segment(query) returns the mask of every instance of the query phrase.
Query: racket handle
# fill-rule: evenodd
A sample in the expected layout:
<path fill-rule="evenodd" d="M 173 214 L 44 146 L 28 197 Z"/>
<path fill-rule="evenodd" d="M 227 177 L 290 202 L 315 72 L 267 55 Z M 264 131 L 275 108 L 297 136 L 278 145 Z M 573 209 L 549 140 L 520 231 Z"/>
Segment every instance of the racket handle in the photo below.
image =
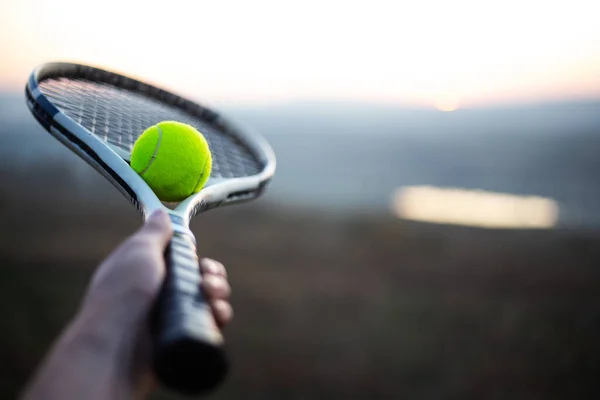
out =
<path fill-rule="evenodd" d="M 228 362 L 224 349 L 223 337 L 216 323 L 211 309 L 200 289 L 201 277 L 194 239 L 191 233 L 185 234 L 180 230 L 176 230 L 165 253 L 166 275 L 158 300 L 153 311 L 152 320 L 153 363 L 155 374 L 163 387 L 181 394 L 195 395 L 208 392 L 214 389 L 221 383 L 228 371 Z"/>

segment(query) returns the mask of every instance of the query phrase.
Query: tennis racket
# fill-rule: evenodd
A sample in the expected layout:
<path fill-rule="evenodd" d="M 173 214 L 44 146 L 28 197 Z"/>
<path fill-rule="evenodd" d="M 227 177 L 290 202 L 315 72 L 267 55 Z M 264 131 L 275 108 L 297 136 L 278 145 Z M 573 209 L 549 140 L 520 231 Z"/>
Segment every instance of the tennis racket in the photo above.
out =
<path fill-rule="evenodd" d="M 254 199 L 262 193 L 275 170 L 275 155 L 266 140 L 254 133 L 241 129 L 214 111 L 164 90 L 124 76 L 93 67 L 67 63 L 49 63 L 36 68 L 31 75 L 26 86 L 27 103 L 34 116 L 44 128 L 109 180 L 139 211 L 145 219 L 155 210 L 163 208 L 169 213 L 175 232 L 165 254 L 167 270 L 165 280 L 152 313 L 151 324 L 154 372 L 163 387 L 184 394 L 196 394 L 210 391 L 217 387 L 227 374 L 229 364 L 224 347 L 224 339 L 216 324 L 211 310 L 200 290 L 200 275 L 194 235 L 189 228 L 189 222 L 193 216 L 216 207 Z M 163 204 L 145 182 L 128 164 L 133 144 L 145 129 L 164 120 L 172 120 L 190 124 L 204 134 L 210 146 L 213 162 L 211 177 L 203 189 L 176 205 Z"/>

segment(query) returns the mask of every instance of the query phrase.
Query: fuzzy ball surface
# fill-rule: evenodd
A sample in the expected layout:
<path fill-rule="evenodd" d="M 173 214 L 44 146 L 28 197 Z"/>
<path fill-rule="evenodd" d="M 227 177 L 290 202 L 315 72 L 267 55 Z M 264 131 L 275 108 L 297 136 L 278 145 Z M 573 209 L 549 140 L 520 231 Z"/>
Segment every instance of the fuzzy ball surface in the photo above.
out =
<path fill-rule="evenodd" d="M 134 144 L 130 159 L 130 165 L 146 182 L 161 201 L 170 202 L 178 202 L 201 190 L 210 176 L 212 165 L 212 159 L 208 143 L 202 134 L 190 125 L 174 121 L 164 121 L 146 129 Z"/>

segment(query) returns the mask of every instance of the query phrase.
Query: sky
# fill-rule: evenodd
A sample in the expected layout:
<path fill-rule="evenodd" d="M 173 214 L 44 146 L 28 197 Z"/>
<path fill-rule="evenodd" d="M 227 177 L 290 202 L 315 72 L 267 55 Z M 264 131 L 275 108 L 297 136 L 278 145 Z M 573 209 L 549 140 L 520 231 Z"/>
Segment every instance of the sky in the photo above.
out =
<path fill-rule="evenodd" d="M 590 98 L 600 98 L 600 25 L 597 21 L 597 0 L 469 0 L 355 1 L 179 0 L 161 1 L 105 0 L 98 2 L 75 0 L 0 0 L 0 90 L 21 90 L 30 72 L 35 66 L 48 61 L 69 61 L 95 65 L 142 79 L 198 100 L 217 102 L 249 103 L 303 100 L 349 100 L 433 106 L 446 111 L 463 107 L 511 102 Z"/>

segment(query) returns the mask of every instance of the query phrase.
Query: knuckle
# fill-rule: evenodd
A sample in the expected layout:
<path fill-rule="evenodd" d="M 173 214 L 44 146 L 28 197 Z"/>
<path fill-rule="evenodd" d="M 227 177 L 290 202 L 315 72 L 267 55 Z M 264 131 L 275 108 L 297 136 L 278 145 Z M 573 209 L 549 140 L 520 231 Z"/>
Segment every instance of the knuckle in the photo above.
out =
<path fill-rule="evenodd" d="M 216 260 L 209 258 L 204 258 L 203 260 L 206 267 L 207 272 L 209 272 L 217 275 L 221 275 L 225 277 L 227 276 L 227 273 L 224 265 L 220 262 Z"/>

